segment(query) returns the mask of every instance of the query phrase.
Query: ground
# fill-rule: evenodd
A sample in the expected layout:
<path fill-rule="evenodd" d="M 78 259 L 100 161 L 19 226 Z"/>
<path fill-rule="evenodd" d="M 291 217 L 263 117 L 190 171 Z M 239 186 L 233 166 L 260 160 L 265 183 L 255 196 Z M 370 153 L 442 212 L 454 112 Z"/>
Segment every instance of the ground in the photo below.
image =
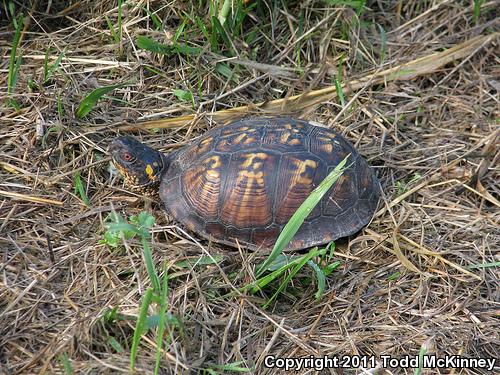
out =
<path fill-rule="evenodd" d="M 131 347 L 142 300 L 151 284 L 143 258 L 144 246 L 138 238 L 121 240 L 116 248 L 103 243 L 105 220 L 113 210 L 126 218 L 146 211 L 156 217 L 149 241 L 158 273 L 168 270 L 168 323 L 160 359 L 160 373 L 284 373 L 282 369 L 265 367 L 266 354 L 282 358 L 356 355 L 375 356 L 377 370 L 369 363 L 349 369 L 328 369 L 316 373 L 414 374 L 418 369 L 384 367 L 379 356 L 417 356 L 421 350 L 441 358 L 456 355 L 473 358 L 499 358 L 499 173 L 498 164 L 499 108 L 498 1 L 325 1 L 281 2 L 252 1 L 196 2 L 129 1 L 119 6 L 114 1 L 2 1 L 0 12 L 0 285 L 0 374 L 129 373 Z M 256 267 L 267 255 L 211 244 L 165 217 L 159 204 L 128 191 L 111 167 L 106 148 L 116 134 L 132 134 L 166 153 L 237 116 L 288 114 L 324 124 L 344 134 L 377 171 L 383 193 L 379 208 L 371 223 L 357 235 L 337 242 L 333 259 L 341 264 L 328 278 L 320 301 L 315 298 L 318 283 L 311 268 L 303 268 L 277 300 L 264 309 L 278 284 L 273 284 L 256 294 L 240 289 L 254 280 Z M 145 330 L 139 343 L 135 368 L 138 373 L 154 373 L 157 327 Z M 491 374 L 500 371 L 477 368 L 423 368 L 423 374 Z M 95 89 L 117 84 L 86 109 L 80 103 Z M 190 266 L 185 259 L 206 259 L 209 253 L 218 263 Z M 158 305 L 152 302 L 147 315 L 158 316 Z M 315 373 L 314 369 L 301 369 L 297 373 Z"/>

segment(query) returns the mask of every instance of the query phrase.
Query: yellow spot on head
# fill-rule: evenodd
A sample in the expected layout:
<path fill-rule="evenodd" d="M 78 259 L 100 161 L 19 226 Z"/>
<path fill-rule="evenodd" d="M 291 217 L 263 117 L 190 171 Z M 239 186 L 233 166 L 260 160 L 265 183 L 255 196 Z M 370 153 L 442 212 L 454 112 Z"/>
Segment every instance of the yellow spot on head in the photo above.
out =
<path fill-rule="evenodd" d="M 145 170 L 150 180 L 154 180 L 155 178 L 155 176 L 153 174 L 153 169 L 149 163 L 148 165 L 147 165 Z"/>

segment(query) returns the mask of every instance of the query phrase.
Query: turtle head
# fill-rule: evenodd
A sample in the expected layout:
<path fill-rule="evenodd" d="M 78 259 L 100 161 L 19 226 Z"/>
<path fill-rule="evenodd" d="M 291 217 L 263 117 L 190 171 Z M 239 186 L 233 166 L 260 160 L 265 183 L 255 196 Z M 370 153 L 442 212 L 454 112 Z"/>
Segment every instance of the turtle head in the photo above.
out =
<path fill-rule="evenodd" d="M 109 146 L 108 151 L 116 168 L 123 176 L 127 185 L 136 191 L 152 197 L 157 194 L 163 173 L 167 166 L 166 158 L 163 154 L 159 152 L 131 137 L 118 137 L 113 140 Z"/>

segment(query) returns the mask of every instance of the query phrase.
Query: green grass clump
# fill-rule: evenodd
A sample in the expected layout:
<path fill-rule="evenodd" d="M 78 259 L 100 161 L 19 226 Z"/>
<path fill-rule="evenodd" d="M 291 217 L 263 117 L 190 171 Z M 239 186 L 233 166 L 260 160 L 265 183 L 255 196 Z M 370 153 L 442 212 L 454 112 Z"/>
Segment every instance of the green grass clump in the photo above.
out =
<path fill-rule="evenodd" d="M 149 241 L 150 236 L 149 230 L 154 224 L 154 217 L 146 212 L 142 212 L 138 215 L 131 215 L 128 222 L 120 215 L 116 213 L 111 214 L 108 221 L 105 225 L 106 230 L 103 239 L 99 242 L 112 247 L 117 247 L 123 240 L 127 240 L 136 237 L 140 239 L 143 249 L 143 256 L 149 278 L 152 286 L 147 289 L 142 299 L 139 315 L 137 319 L 131 346 L 130 363 L 130 367 L 132 371 L 134 370 L 138 347 L 142 334 L 153 327 L 157 327 L 156 338 L 156 356 L 155 375 L 159 372 L 162 349 L 164 341 L 163 339 L 166 327 L 172 323 L 176 325 L 177 321 L 168 316 L 167 312 L 168 306 L 168 273 L 165 269 L 160 283 L 160 277 L 156 271 L 152 257 Z M 149 307 L 154 303 L 157 305 L 158 315 L 152 320 L 148 315 Z"/>
<path fill-rule="evenodd" d="M 50 80 L 52 76 L 59 68 L 61 62 L 65 54 L 66 49 L 60 53 L 54 63 L 50 64 L 48 63 L 50 51 L 49 47 L 46 51 L 44 62 L 44 68 L 43 73 L 44 71 L 43 80 L 43 84 L 45 84 Z"/>
<path fill-rule="evenodd" d="M 12 45 L 9 61 L 8 73 L 7 82 L 7 93 L 9 97 L 13 94 L 18 78 L 20 68 L 22 60 L 22 57 L 17 55 L 17 49 L 20 41 L 21 35 L 22 30 L 24 25 L 24 18 L 21 13 L 18 18 L 14 18 L 14 22 L 15 32 L 13 40 Z M 20 108 L 19 104 L 13 99 L 9 98 L 8 104 L 17 110 L 21 109 Z"/>
<path fill-rule="evenodd" d="M 263 264 L 258 267 L 256 274 L 258 280 L 244 287 L 243 290 L 249 290 L 254 293 L 260 290 L 273 281 L 287 274 L 272 297 L 263 306 L 268 307 L 271 302 L 282 292 L 297 273 L 306 265 L 312 268 L 316 277 L 318 285 L 316 296 L 317 301 L 321 298 L 324 292 L 326 277 L 336 268 L 340 265 L 340 262 L 331 262 L 334 247 L 332 243 L 325 247 L 321 248 L 315 247 L 306 254 L 298 256 L 288 256 L 282 253 L 292 239 L 306 218 L 323 197 L 348 167 L 346 164 L 349 156 L 348 154 L 306 199 L 292 216 L 280 234 L 270 254 Z M 312 260 L 319 257 L 321 261 L 317 263 Z M 318 265 L 326 262 L 327 266 L 322 266 Z M 263 276 L 266 271 L 271 271 L 267 275 Z"/>

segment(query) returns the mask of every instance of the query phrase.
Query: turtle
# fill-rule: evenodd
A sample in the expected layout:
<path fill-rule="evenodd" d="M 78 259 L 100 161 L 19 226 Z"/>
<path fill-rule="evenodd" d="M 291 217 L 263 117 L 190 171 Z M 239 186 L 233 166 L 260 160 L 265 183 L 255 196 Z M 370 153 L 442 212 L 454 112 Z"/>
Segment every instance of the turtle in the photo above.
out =
<path fill-rule="evenodd" d="M 125 183 L 135 191 L 151 196 L 159 196 L 168 215 L 188 229 L 212 241 L 234 247 L 241 246 L 251 249 L 271 249 L 280 233 L 295 211 L 328 174 L 347 156 L 350 166 L 333 185 L 307 217 L 285 250 L 292 251 L 324 244 L 354 234 L 370 222 L 379 202 L 379 182 L 373 170 L 351 144 L 340 134 L 328 128 L 303 120 L 285 117 L 259 117 L 240 119 L 227 125 L 213 128 L 192 142 L 166 155 L 128 136 L 119 136 L 112 140 L 109 149 L 113 164 L 124 177 Z"/>

